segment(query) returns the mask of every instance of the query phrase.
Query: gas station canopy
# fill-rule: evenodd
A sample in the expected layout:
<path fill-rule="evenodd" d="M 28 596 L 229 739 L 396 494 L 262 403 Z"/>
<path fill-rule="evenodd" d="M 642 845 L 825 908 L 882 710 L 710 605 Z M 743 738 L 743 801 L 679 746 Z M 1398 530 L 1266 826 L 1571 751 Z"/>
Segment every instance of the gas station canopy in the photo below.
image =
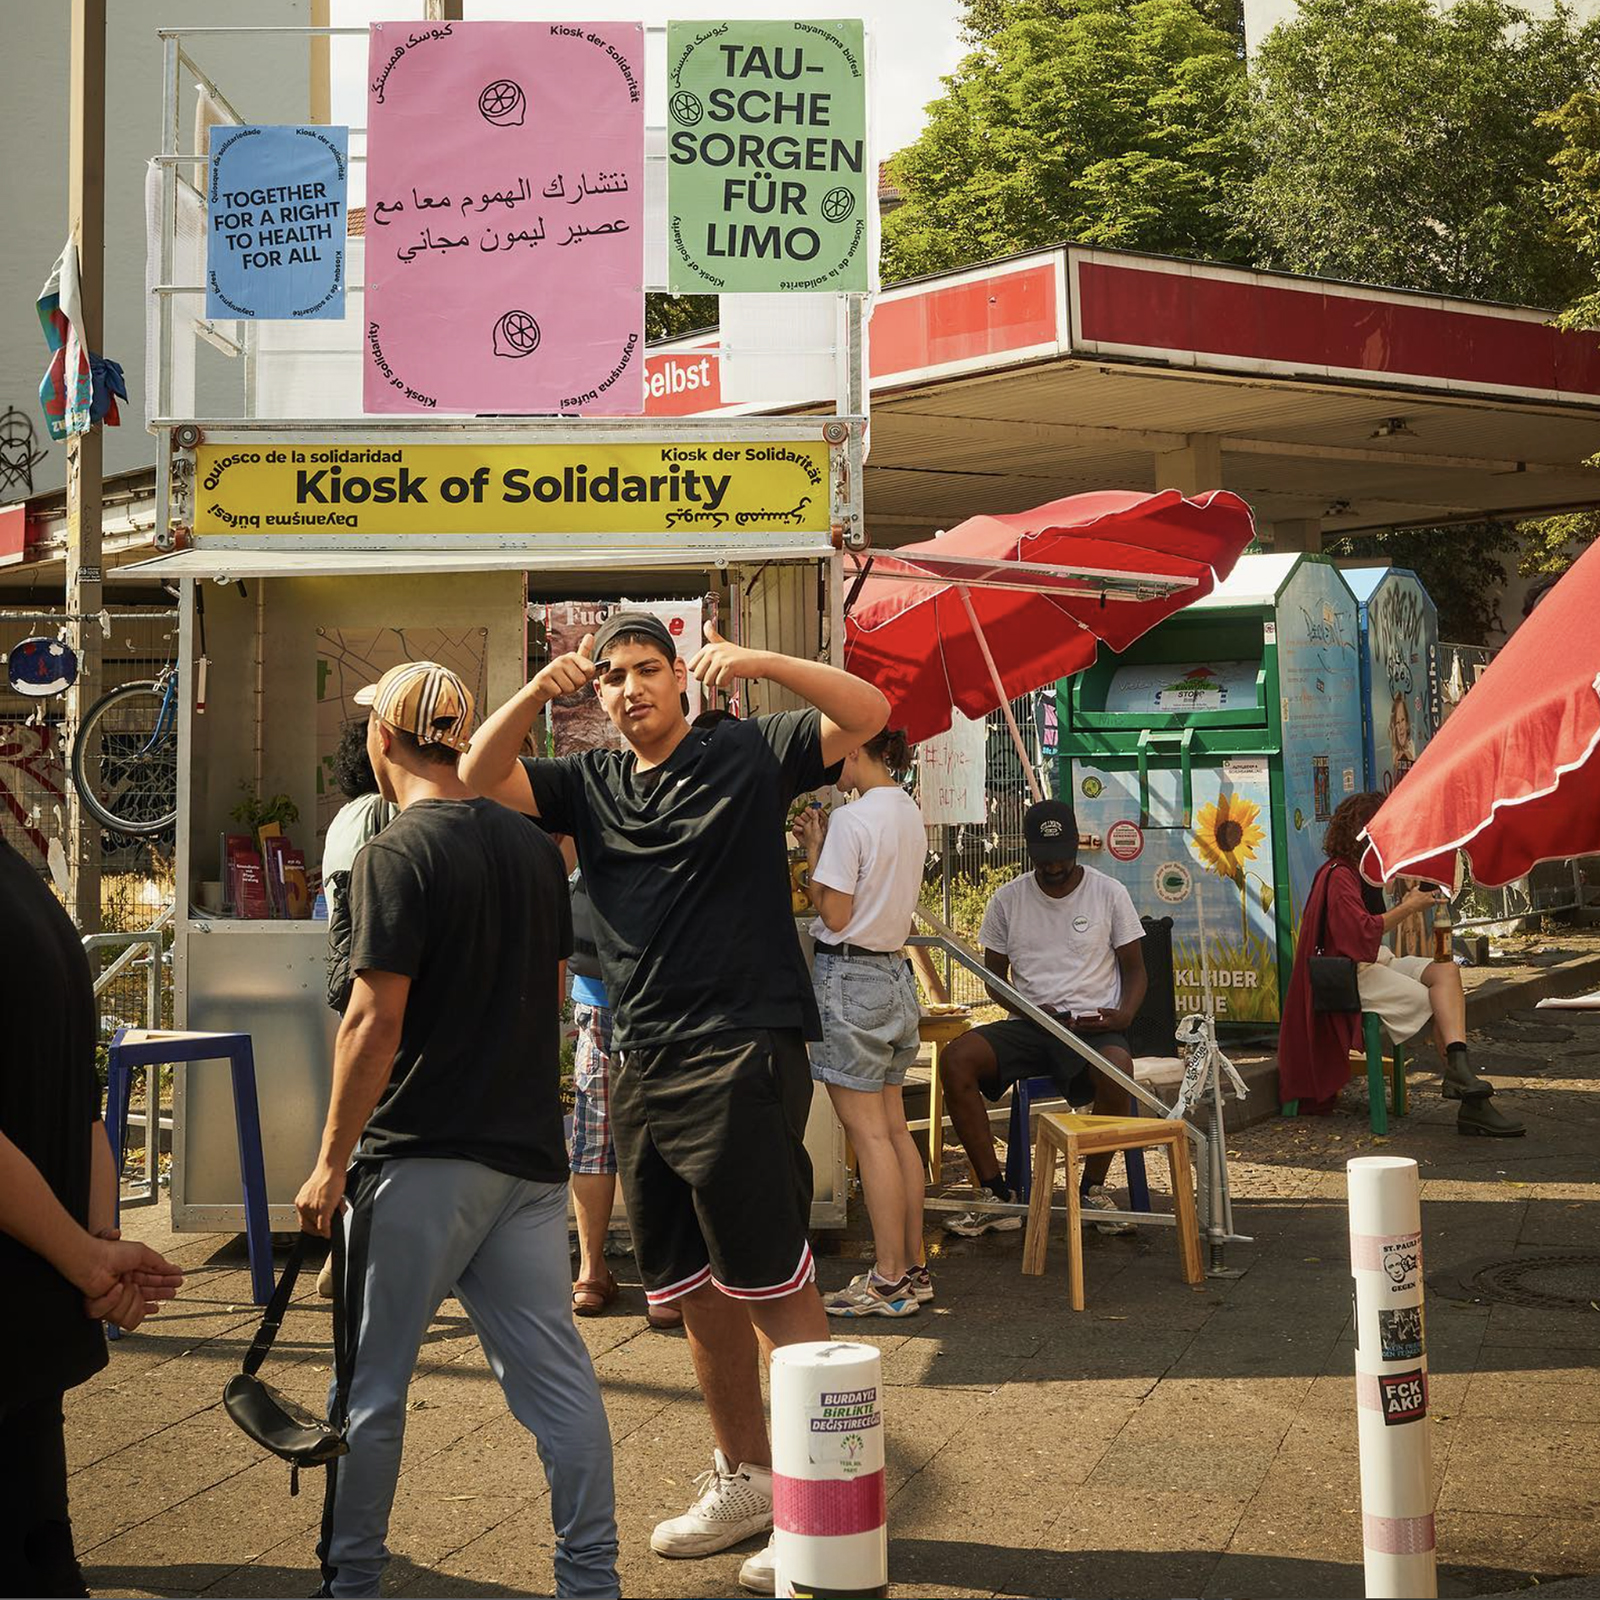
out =
<path fill-rule="evenodd" d="M 900 285 L 881 295 L 871 324 L 872 443 L 865 476 L 869 532 L 878 547 L 924 538 L 975 514 L 1008 512 L 1093 488 L 1231 490 L 1242 496 L 1278 548 L 1318 548 L 1322 538 L 1365 530 L 1530 516 L 1600 504 L 1600 470 L 1583 463 L 1600 449 L 1600 335 L 1552 328 L 1547 312 L 1145 256 L 1065 246 Z M 716 384 L 715 333 L 655 353 L 652 411 L 725 410 Z M 696 367 L 694 386 L 674 384 L 673 366 Z"/>

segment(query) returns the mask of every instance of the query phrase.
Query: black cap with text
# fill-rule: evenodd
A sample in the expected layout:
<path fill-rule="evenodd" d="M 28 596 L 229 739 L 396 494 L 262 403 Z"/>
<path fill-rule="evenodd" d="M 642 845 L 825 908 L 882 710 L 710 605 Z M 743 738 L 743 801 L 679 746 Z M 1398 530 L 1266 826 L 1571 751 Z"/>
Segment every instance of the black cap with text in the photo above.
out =
<path fill-rule="evenodd" d="M 1047 799 L 1031 805 L 1024 816 L 1024 832 L 1029 857 L 1037 866 L 1074 861 L 1078 853 L 1078 829 L 1073 808 L 1063 801 Z"/>

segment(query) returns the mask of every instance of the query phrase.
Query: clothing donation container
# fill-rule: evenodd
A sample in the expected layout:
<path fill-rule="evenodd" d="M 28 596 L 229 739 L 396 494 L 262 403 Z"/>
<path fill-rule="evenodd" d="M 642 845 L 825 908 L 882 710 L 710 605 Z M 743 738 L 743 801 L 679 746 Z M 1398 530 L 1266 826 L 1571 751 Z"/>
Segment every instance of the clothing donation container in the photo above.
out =
<path fill-rule="evenodd" d="M 1222 1023 L 1276 1023 L 1293 958 L 1293 940 L 1332 810 L 1363 783 L 1357 601 L 1339 571 L 1320 555 L 1247 554 L 1213 593 L 1163 623 L 1121 654 L 1104 652 L 1092 667 L 1058 686 L 1060 783 L 1093 847 L 1082 858 L 1126 884 L 1141 913 L 1173 918 L 1173 964 L 1179 1013 L 1203 1009 L 1202 926 L 1216 1017 Z"/>
<path fill-rule="evenodd" d="M 1358 602 L 1359 656 L 1366 788 L 1388 793 L 1413 764 L 1439 725 L 1438 611 L 1414 571 L 1391 567 L 1361 567 L 1341 569 Z"/>

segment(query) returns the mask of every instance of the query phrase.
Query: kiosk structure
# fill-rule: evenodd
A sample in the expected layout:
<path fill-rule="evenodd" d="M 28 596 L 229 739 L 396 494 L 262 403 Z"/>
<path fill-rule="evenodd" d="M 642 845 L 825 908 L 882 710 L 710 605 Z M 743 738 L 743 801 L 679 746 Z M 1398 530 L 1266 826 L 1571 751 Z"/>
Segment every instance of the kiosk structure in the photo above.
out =
<path fill-rule="evenodd" d="M 1205 1008 L 1201 939 L 1218 1023 L 1275 1023 L 1280 1017 L 1302 906 L 1322 856 L 1322 838 L 1334 807 L 1362 784 L 1357 601 L 1338 570 L 1320 556 L 1246 555 L 1212 593 L 1158 626 L 1124 653 L 1109 654 L 1058 688 L 1060 790 L 1076 807 L 1080 831 L 1096 840 L 1095 865 L 1126 884 L 1139 904 L 1155 899 L 1171 910 L 1177 1003 L 1180 1014 Z"/>
<path fill-rule="evenodd" d="M 248 1031 L 254 1039 L 272 1227 L 295 1229 L 294 1195 L 314 1162 L 328 1096 L 336 1020 L 325 998 L 326 923 L 219 915 L 217 890 L 239 803 L 286 796 L 299 813 L 289 831 L 313 868 L 333 808 L 328 762 L 354 691 L 400 658 L 435 657 L 459 671 L 489 709 L 526 681 L 531 601 L 715 598 L 723 632 L 745 644 L 838 663 L 843 650 L 841 551 L 861 545 L 865 295 L 838 294 L 833 416 L 602 419 L 377 415 L 260 416 L 259 329 L 241 324 L 240 388 L 231 416 L 176 410 L 174 371 L 192 358 L 190 321 L 173 310 L 202 288 L 180 269 L 179 204 L 197 160 L 177 110 L 190 79 L 222 96 L 187 50 L 201 29 L 162 32 L 167 78 L 161 172 L 163 228 L 153 314 L 159 357 L 156 416 L 158 523 L 172 552 L 144 566 L 180 592 L 178 898 L 174 927 L 175 1019 L 179 1028 Z M 184 1232 L 243 1228 L 231 1105 L 225 1080 L 178 1068 L 174 1102 L 173 1227 Z M 814 1223 L 843 1223 L 846 1181 L 842 1131 L 819 1093 L 806 1137 L 817 1178 Z M 743 714 L 784 708 L 782 691 L 746 684 Z"/>

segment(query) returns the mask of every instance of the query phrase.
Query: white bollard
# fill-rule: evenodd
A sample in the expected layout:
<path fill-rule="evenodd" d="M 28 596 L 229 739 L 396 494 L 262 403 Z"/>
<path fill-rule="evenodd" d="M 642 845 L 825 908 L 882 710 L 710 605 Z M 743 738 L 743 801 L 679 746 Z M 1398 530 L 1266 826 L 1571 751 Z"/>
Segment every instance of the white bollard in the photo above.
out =
<path fill-rule="evenodd" d="M 1427 1383 L 1418 1167 L 1414 1160 L 1396 1157 L 1364 1157 L 1347 1162 L 1349 1224 L 1357 1338 L 1355 1365 L 1358 1411 L 1365 1588 L 1369 1600 L 1433 1600 L 1437 1588 L 1430 1431 L 1427 1419 Z"/>
<path fill-rule="evenodd" d="M 887 1596 L 887 1546 L 880 1357 L 875 1347 L 844 1341 L 784 1345 L 773 1352 L 771 1369 L 774 1541 L 777 1596 Z"/>

